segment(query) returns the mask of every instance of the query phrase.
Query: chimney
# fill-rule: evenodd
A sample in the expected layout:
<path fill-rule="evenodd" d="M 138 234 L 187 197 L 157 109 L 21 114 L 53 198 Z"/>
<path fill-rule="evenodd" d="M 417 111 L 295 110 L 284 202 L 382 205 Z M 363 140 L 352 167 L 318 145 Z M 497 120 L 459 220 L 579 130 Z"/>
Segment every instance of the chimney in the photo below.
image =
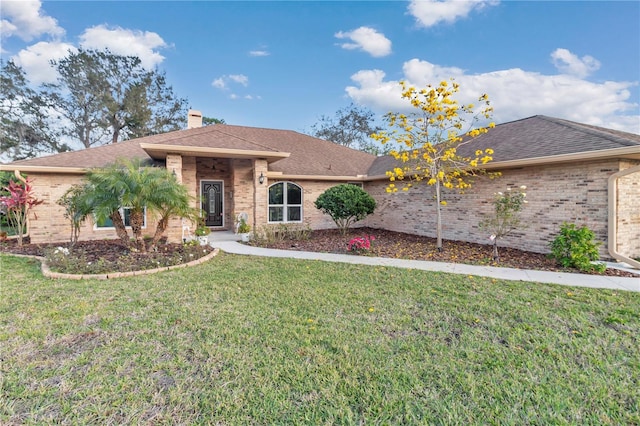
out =
<path fill-rule="evenodd" d="M 202 114 L 200 111 L 194 110 L 189 110 L 188 112 L 188 116 L 187 129 L 196 128 L 202 127 Z"/>

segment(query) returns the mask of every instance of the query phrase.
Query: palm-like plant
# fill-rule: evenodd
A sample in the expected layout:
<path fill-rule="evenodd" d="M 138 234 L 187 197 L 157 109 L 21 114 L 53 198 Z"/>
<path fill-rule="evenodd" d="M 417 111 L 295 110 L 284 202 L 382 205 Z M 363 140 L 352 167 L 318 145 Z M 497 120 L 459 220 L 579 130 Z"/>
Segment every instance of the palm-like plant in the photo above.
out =
<path fill-rule="evenodd" d="M 196 220 L 198 212 L 197 209 L 190 206 L 191 197 L 189 195 L 186 187 L 178 182 L 175 176 L 166 169 L 155 168 L 151 170 L 156 175 L 152 182 L 151 193 L 146 207 L 158 213 L 159 218 L 153 238 L 150 245 L 150 249 L 154 249 L 168 227 L 169 219 L 174 216 Z"/>
<path fill-rule="evenodd" d="M 126 207 L 129 211 L 130 224 L 137 248 L 144 253 L 147 249 L 143 239 L 142 232 L 145 210 L 159 213 L 160 217 L 152 243 L 153 248 L 166 230 L 170 216 L 178 216 L 189 217 L 194 213 L 189 204 L 189 198 L 186 188 L 178 182 L 175 177 L 167 169 L 152 167 L 147 167 L 139 160 L 119 160 L 115 164 L 89 172 L 86 177 L 89 203 L 97 220 L 102 222 L 108 218 L 112 221 L 118 236 L 125 245 L 129 246 L 130 239 L 122 216 L 120 212 L 120 207 Z"/>

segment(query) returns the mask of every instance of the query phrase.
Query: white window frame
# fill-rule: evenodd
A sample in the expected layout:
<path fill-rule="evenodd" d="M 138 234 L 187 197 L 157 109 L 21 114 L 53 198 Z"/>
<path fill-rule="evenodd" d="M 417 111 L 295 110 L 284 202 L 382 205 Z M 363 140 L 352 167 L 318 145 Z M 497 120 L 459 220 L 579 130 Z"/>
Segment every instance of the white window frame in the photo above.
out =
<path fill-rule="evenodd" d="M 98 231 L 107 230 L 113 230 L 116 228 L 113 226 L 99 226 L 97 220 L 94 216 L 94 225 L 93 229 Z M 146 207 L 144 207 L 143 218 L 143 224 L 142 229 L 146 229 L 147 225 L 147 212 Z M 124 211 L 131 208 L 125 207 L 121 207 L 119 210 L 124 222 L 125 215 Z M 126 230 L 127 229 L 131 229 L 131 226 L 125 225 Z"/>
<path fill-rule="evenodd" d="M 304 223 L 304 191 L 302 186 L 296 183 L 287 181 L 280 181 L 274 183 L 267 188 L 267 218 L 269 224 L 288 223 Z M 272 187 L 283 183 L 283 204 L 271 204 L 269 198 L 269 192 Z M 300 204 L 289 204 L 287 199 L 288 195 L 287 186 L 290 184 L 300 188 Z M 269 211 L 271 207 L 281 207 L 283 214 L 283 221 L 271 221 Z M 293 220 L 295 221 L 288 220 L 288 207 L 300 207 L 300 220 Z"/>

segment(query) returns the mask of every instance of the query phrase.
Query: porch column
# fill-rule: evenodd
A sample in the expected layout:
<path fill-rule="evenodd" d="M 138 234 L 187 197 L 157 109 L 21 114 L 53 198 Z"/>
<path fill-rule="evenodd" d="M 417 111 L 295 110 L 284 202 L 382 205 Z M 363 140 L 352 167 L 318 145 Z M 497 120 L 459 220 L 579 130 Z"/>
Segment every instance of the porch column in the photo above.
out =
<path fill-rule="evenodd" d="M 166 161 L 166 167 L 170 172 L 174 173 L 178 182 L 183 184 L 183 160 L 181 154 L 167 154 Z M 169 221 L 166 233 L 169 243 L 178 243 L 182 242 L 182 221 L 180 218 L 172 217 Z"/>
<path fill-rule="evenodd" d="M 254 167 L 253 184 L 255 189 L 254 194 L 254 221 L 253 228 L 255 229 L 267 224 L 268 220 L 268 189 L 269 183 L 267 178 L 268 164 L 266 160 L 262 159 L 256 159 L 254 162 Z M 264 180 L 262 184 L 258 181 L 262 173 Z"/>
<path fill-rule="evenodd" d="M 174 173 L 179 183 L 182 183 L 182 156 L 179 154 L 167 154 L 166 161 L 166 167 L 170 172 Z"/>

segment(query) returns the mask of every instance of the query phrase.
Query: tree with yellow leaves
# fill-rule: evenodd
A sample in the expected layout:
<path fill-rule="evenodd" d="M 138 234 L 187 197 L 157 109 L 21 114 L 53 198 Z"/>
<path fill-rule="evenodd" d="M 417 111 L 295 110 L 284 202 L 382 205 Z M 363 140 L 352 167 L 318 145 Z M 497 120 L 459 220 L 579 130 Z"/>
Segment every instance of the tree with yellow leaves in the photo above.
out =
<path fill-rule="evenodd" d="M 403 149 L 391 151 L 391 155 L 399 162 L 398 166 L 386 173 L 391 182 L 385 190 L 390 193 L 398 192 L 396 182 L 401 180 L 402 191 L 408 191 L 416 183 L 422 182 L 434 187 L 437 218 L 437 249 L 442 251 L 442 218 L 441 209 L 446 203 L 442 196 L 442 188 L 464 190 L 471 187 L 470 177 L 482 172 L 482 166 L 492 160 L 493 149 L 476 150 L 473 156 L 464 156 L 458 153 L 459 148 L 472 142 L 477 137 L 495 126 L 492 122 L 486 127 L 475 127 L 481 119 L 490 119 L 493 110 L 485 93 L 478 98 L 480 104 L 477 109 L 473 104 L 461 105 L 452 96 L 459 91 L 459 85 L 454 82 L 443 81 L 437 86 L 428 85 L 425 89 L 419 90 L 402 81 L 402 98 L 407 100 L 418 110 L 408 115 L 391 112 L 384 116 L 390 130 L 379 131 L 371 137 L 384 144 L 394 140 Z"/>

